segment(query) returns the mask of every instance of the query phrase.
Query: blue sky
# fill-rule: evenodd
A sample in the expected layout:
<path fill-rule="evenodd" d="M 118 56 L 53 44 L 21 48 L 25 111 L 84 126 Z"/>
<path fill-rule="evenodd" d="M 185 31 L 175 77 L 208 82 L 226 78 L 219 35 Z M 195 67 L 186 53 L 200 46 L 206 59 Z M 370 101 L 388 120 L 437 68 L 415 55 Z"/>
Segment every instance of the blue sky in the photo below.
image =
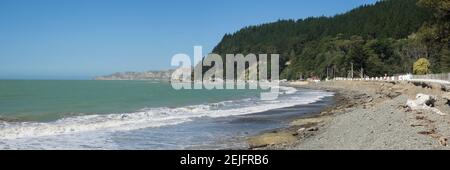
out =
<path fill-rule="evenodd" d="M 245 26 L 271 22 L 281 19 L 298 19 L 313 16 L 330 16 L 347 11 L 359 5 L 377 2 L 374 0 L 236 0 L 97 0 L 0 0 L 0 79 L 86 79 L 96 75 L 101 75 L 124 71 L 137 71 L 169 69 L 171 57 L 175 54 L 182 53 L 193 55 L 193 46 L 202 45 L 204 54 L 210 52 L 215 45 L 219 42 L 225 33 L 232 33 Z"/>

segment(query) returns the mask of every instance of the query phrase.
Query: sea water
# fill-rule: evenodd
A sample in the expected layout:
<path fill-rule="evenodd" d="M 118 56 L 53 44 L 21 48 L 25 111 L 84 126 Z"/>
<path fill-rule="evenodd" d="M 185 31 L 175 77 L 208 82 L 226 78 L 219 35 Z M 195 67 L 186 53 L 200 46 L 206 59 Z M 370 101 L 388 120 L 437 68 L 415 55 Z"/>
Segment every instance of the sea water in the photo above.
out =
<path fill-rule="evenodd" d="M 168 82 L 162 81 L 114 81 L 70 80 L 0 80 L 0 149 L 212 149 L 245 148 L 246 144 L 241 138 L 266 130 L 285 126 L 289 118 L 316 111 L 328 104 L 333 93 L 315 90 L 298 89 L 283 87 L 279 99 L 271 101 L 264 101 L 259 99 L 261 90 L 174 90 Z"/>

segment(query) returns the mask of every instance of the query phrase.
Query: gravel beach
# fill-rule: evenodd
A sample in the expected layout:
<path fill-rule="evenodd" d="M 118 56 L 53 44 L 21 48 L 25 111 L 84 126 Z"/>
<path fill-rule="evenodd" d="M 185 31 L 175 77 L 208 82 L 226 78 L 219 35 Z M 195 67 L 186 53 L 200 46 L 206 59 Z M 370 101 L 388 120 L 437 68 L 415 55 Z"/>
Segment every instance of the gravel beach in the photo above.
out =
<path fill-rule="evenodd" d="M 400 82 L 376 82 L 354 81 L 331 81 L 327 82 L 313 83 L 299 85 L 290 84 L 295 87 L 319 89 L 337 92 L 337 104 L 313 117 L 294 120 L 289 128 L 275 130 L 247 139 L 251 149 L 268 149 L 311 150 L 323 149 L 330 150 L 373 150 L 385 149 L 392 150 L 409 150 L 450 149 L 447 143 L 450 133 L 450 109 L 447 89 L 439 85 L 429 85 Z M 414 99 L 418 92 L 436 97 L 433 107 L 448 115 L 440 115 L 430 110 L 414 110 L 406 106 L 407 99 Z"/>

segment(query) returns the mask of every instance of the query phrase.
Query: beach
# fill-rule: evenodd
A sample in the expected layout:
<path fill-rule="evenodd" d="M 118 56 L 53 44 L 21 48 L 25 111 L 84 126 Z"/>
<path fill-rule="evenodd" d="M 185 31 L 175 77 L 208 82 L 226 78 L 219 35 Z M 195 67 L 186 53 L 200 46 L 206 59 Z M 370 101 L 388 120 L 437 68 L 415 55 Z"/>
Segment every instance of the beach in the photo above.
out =
<path fill-rule="evenodd" d="M 313 150 L 321 149 L 340 150 L 356 150 L 360 149 L 365 150 L 378 149 L 401 150 L 449 149 L 447 141 L 450 136 L 450 108 L 448 102 L 448 93 L 446 87 L 435 84 L 416 84 L 404 82 L 382 82 L 360 81 L 330 81 L 326 82 L 302 84 L 291 84 L 292 87 L 317 89 L 336 92 L 336 103 L 320 113 L 292 120 L 289 127 L 285 128 L 272 130 L 246 139 L 250 149 Z M 406 106 L 407 101 L 413 99 L 420 93 L 435 96 L 434 108 L 448 115 L 440 115 L 430 110 L 423 109 L 413 110 Z"/>
<path fill-rule="evenodd" d="M 259 101 L 259 91 L 170 91 L 170 85 L 164 82 L 135 81 L 35 81 L 32 87 L 28 81 L 4 81 L 2 89 L 10 89 L 19 85 L 22 89 L 4 96 L 4 103 L 9 102 L 8 107 L 2 107 L 4 114 L 0 122 L 0 148 L 5 149 L 226 149 L 275 149 L 280 150 L 341 149 L 449 149 L 447 141 L 450 136 L 450 115 L 440 115 L 435 110 L 446 114 L 450 113 L 448 88 L 435 84 L 413 83 L 390 81 L 324 81 L 317 83 L 298 82 L 281 84 L 284 90 L 276 101 Z M 412 100 L 420 93 L 436 97 L 431 109 L 412 109 L 406 105 L 408 100 Z M 34 104 L 23 108 L 20 102 L 34 100 Z M 53 90 L 55 86 L 60 87 L 54 95 L 42 92 Z M 69 87 L 73 90 L 77 89 L 81 92 L 74 96 Z M 164 96 L 155 92 L 165 90 Z M 111 91 L 121 91 L 111 95 Z M 87 102 L 87 97 L 93 98 Z M 148 92 L 140 95 L 142 91 Z M 11 87 L 5 85 L 9 83 Z"/>

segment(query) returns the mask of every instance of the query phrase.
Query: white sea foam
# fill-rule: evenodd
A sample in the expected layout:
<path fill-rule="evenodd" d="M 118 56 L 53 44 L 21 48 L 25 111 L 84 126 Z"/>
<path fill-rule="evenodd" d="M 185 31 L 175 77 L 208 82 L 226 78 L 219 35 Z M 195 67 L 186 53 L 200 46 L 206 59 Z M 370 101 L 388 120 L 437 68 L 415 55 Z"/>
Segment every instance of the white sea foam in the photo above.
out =
<path fill-rule="evenodd" d="M 334 95 L 333 93 L 320 91 L 307 91 L 299 94 L 285 97 L 275 101 L 264 101 L 245 99 L 234 101 L 226 101 L 217 103 L 174 108 L 147 108 L 134 113 L 95 115 L 89 115 L 65 118 L 52 122 L 41 123 L 37 122 L 4 122 L 0 124 L 0 139 L 9 139 L 30 138 L 61 135 L 87 133 L 98 131 L 106 132 L 125 131 L 147 128 L 174 125 L 190 121 L 196 118 L 207 117 L 213 117 L 211 118 L 241 115 L 256 113 L 275 109 L 316 102 L 325 97 Z M 298 91 L 295 89 L 279 87 L 288 94 L 293 94 Z"/>
<path fill-rule="evenodd" d="M 284 93 L 285 94 L 293 94 L 297 92 L 297 89 L 293 87 L 280 86 L 280 91 L 281 89 Z"/>

